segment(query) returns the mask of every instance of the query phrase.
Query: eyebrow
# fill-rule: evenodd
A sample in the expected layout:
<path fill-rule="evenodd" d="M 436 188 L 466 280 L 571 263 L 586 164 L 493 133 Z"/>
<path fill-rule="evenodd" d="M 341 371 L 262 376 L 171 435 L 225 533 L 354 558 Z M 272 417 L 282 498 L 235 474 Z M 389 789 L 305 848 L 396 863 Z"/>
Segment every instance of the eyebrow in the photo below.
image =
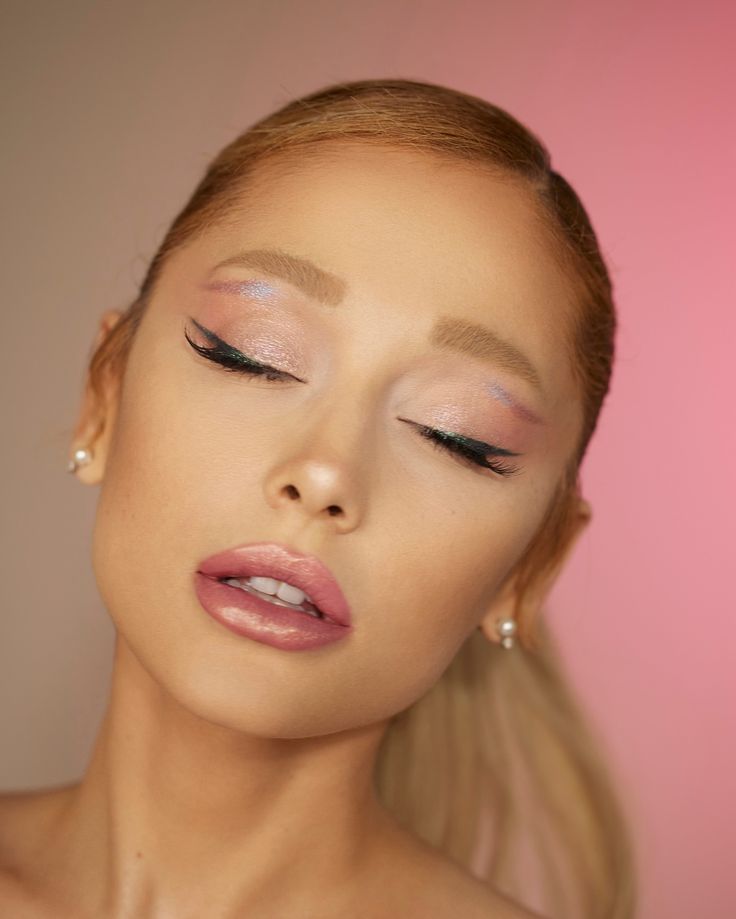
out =
<path fill-rule="evenodd" d="M 454 351 L 498 366 L 523 379 L 543 395 L 543 388 L 540 376 L 530 359 L 517 347 L 486 326 L 447 315 L 440 315 L 430 333 L 429 343 L 437 348 Z M 348 290 L 348 285 L 343 279 L 319 267 L 311 261 L 277 249 L 257 249 L 240 252 L 215 265 L 210 275 L 220 268 L 234 266 L 261 270 L 292 284 L 308 296 L 328 306 L 335 307 L 341 304 Z"/>
<path fill-rule="evenodd" d="M 502 338 L 488 327 L 449 316 L 440 316 L 431 331 L 430 342 L 437 347 L 452 350 L 499 366 L 527 381 L 542 395 L 543 389 L 541 379 L 535 367 L 526 355 L 513 344 Z"/>
<path fill-rule="evenodd" d="M 264 271 L 289 282 L 308 296 L 330 306 L 337 306 L 343 301 L 348 285 L 337 276 L 319 267 L 311 261 L 278 250 L 268 249 L 242 251 L 219 263 L 212 269 L 212 273 L 220 268 L 231 266 L 245 267 Z"/>

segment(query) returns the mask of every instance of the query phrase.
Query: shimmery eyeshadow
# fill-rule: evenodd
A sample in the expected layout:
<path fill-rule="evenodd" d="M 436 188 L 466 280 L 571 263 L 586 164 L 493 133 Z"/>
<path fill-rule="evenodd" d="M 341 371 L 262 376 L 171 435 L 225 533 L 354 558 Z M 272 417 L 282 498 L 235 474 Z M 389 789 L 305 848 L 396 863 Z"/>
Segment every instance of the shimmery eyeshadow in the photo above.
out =
<path fill-rule="evenodd" d="M 278 297 L 277 289 L 265 281 L 258 279 L 215 281 L 205 285 L 204 289 L 247 297 L 258 302 L 272 302 Z"/>
<path fill-rule="evenodd" d="M 520 417 L 530 422 L 537 424 L 543 423 L 541 418 L 514 399 L 497 381 L 495 381 L 487 385 L 486 390 L 489 394 L 507 406 Z"/>
<path fill-rule="evenodd" d="M 244 297 L 256 302 L 266 304 L 275 302 L 281 296 L 281 292 L 265 280 L 255 278 L 240 280 L 223 280 L 211 281 L 203 285 L 205 290 Z M 543 419 L 512 397 L 509 392 L 495 380 L 486 386 L 487 393 L 505 405 L 516 415 L 526 421 L 536 424 L 544 424 Z"/>

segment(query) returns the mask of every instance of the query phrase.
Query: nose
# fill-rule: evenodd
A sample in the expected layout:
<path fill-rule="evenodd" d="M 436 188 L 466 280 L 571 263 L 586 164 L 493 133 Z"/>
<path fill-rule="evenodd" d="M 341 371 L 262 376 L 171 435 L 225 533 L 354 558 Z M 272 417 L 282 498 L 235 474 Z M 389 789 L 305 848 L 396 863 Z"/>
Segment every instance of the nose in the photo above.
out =
<path fill-rule="evenodd" d="M 347 533 L 355 529 L 364 518 L 380 459 L 372 447 L 378 440 L 375 430 L 378 421 L 376 406 L 381 404 L 372 385 L 354 374 L 352 380 L 322 391 L 320 399 L 304 406 L 292 425 L 284 424 L 280 435 L 273 444 L 274 454 L 263 481 L 264 499 L 278 514 L 284 525 L 328 527 L 332 532 Z"/>
<path fill-rule="evenodd" d="M 306 519 L 326 520 L 341 532 L 349 532 L 357 525 L 360 515 L 360 510 L 354 482 L 351 481 L 351 474 L 346 465 L 339 460 L 329 460 L 304 457 L 300 459 L 294 458 L 271 472 L 265 483 L 266 501 L 276 510 L 288 512 L 292 510 Z"/>

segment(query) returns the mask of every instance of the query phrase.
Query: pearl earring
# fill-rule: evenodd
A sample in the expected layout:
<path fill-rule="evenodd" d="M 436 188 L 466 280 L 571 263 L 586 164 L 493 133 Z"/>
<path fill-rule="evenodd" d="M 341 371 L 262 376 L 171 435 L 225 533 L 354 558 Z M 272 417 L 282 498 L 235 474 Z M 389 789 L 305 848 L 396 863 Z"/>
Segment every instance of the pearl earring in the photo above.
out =
<path fill-rule="evenodd" d="M 517 629 L 517 625 L 515 620 L 511 618 L 505 618 L 497 621 L 496 627 L 497 632 L 501 638 L 501 645 L 506 649 L 511 649 L 514 645 L 514 635 Z"/>
<path fill-rule="evenodd" d="M 67 464 L 67 471 L 74 474 L 80 466 L 90 463 L 92 459 L 92 451 L 86 448 L 80 448 L 75 451 L 73 457 Z"/>

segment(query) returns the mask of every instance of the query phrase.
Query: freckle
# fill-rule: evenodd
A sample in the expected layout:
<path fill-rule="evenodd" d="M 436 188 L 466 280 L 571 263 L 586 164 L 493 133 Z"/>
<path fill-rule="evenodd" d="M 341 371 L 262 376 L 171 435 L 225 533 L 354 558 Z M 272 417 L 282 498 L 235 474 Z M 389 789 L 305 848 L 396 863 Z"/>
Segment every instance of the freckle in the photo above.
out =
<path fill-rule="evenodd" d="M 141 852 L 139 851 L 136 852 L 136 857 L 139 858 L 141 858 Z"/>

